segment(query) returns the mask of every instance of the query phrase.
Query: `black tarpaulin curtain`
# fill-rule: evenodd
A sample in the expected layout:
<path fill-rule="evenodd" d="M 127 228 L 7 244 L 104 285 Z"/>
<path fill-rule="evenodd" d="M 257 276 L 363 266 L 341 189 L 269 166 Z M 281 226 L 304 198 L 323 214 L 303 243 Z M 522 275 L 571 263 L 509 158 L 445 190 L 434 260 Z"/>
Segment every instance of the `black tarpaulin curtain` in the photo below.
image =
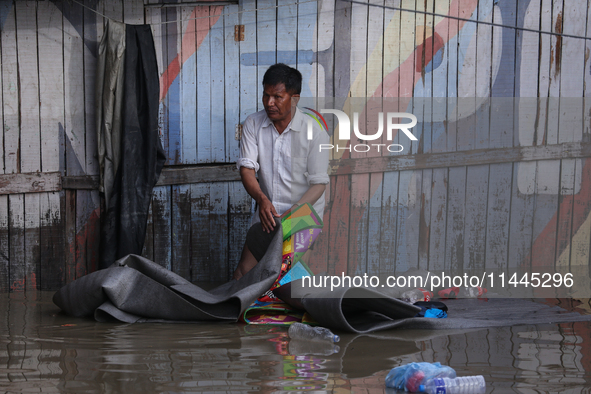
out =
<path fill-rule="evenodd" d="M 108 21 L 99 49 L 97 69 L 97 87 L 96 91 L 98 147 L 100 174 L 100 189 L 104 194 L 106 211 L 103 215 L 101 227 L 101 242 L 99 268 L 106 268 L 119 259 L 130 254 L 141 254 L 145 237 L 148 212 L 153 188 L 157 181 L 165 161 L 165 157 L 158 131 L 159 86 L 157 62 L 152 33 L 149 25 L 126 25 L 118 22 Z"/>

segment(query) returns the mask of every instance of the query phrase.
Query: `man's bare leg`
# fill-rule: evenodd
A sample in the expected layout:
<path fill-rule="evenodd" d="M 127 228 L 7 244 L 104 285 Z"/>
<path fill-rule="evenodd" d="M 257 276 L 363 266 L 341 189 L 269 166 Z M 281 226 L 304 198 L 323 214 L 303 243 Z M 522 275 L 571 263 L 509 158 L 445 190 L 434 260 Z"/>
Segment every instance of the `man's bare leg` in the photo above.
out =
<path fill-rule="evenodd" d="M 253 268 L 255 267 L 258 262 L 245 243 L 241 256 L 239 263 L 233 275 L 233 279 L 238 280 Z"/>

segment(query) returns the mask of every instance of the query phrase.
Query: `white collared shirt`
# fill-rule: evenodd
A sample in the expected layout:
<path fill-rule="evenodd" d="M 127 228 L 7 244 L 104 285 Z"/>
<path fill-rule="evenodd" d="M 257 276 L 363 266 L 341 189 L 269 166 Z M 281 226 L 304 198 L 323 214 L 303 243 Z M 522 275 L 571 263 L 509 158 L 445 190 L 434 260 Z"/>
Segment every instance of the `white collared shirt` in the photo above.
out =
<path fill-rule="evenodd" d="M 328 167 L 328 149 L 320 150 L 320 144 L 329 144 L 328 134 L 313 121 L 313 140 L 307 140 L 307 116 L 296 108 L 296 113 L 283 133 L 279 134 L 266 112 L 262 110 L 247 117 L 243 125 L 239 159 L 237 163 L 237 168 L 244 167 L 254 169 L 257 173 L 260 186 L 263 193 L 267 196 L 274 206 L 278 214 L 282 214 L 301 198 L 312 184 L 329 184 Z M 324 193 L 313 206 L 316 211 L 322 219 L 325 202 Z M 253 218 L 253 222 L 259 221 L 258 209 Z"/>

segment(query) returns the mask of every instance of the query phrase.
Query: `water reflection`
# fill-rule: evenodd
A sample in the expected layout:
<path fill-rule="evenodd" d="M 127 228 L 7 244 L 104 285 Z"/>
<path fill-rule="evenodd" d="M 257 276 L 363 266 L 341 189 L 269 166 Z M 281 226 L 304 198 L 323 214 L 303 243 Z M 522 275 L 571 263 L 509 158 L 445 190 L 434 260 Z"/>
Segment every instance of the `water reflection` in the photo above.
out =
<path fill-rule="evenodd" d="M 507 393 L 584 392 L 591 383 L 591 328 L 589 323 L 511 327 L 466 331 L 410 331 L 396 330 L 366 335 L 343 334 L 338 346 L 288 340 L 286 328 L 274 326 L 248 326 L 237 324 L 131 324 L 102 323 L 63 316 L 51 302 L 51 294 L 37 293 L 26 298 L 21 294 L 3 295 L 0 299 L 0 311 L 5 317 L 0 324 L 0 391 L 23 392 L 110 393 L 198 392 L 210 391 L 233 392 L 281 392 L 294 391 L 349 392 L 385 392 L 384 379 L 391 367 L 414 361 L 437 361 L 455 368 L 459 375 L 483 374 L 487 382 L 488 392 Z"/>

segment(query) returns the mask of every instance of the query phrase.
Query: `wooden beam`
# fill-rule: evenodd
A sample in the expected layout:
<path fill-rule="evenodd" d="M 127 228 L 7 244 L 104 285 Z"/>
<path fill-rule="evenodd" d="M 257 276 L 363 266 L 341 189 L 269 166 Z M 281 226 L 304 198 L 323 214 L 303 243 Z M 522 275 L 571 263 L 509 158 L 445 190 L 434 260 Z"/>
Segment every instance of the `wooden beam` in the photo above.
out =
<path fill-rule="evenodd" d="M 157 186 L 188 184 L 210 182 L 215 182 L 240 181 L 240 175 L 235 164 L 227 164 L 229 165 L 211 166 L 203 166 L 175 168 L 175 167 L 164 168 L 157 183 Z"/>
<path fill-rule="evenodd" d="M 59 172 L 52 172 L 50 173 L 25 173 L 0 175 L 0 195 L 11 194 L 35 193 L 42 192 L 53 192 L 61 190 L 61 176 Z"/>
<path fill-rule="evenodd" d="M 479 149 L 466 151 L 394 156 L 385 156 L 355 159 L 331 160 L 330 165 L 330 175 L 370 173 L 376 173 L 407 170 L 441 168 L 504 163 L 567 159 L 591 157 L 591 143 L 581 143 L 577 142 L 552 145 L 491 149 Z"/>
<path fill-rule="evenodd" d="M 330 162 L 330 175 L 374 173 L 409 170 L 453 167 L 503 163 L 586 158 L 591 156 L 591 143 L 574 142 L 554 145 L 521 147 L 494 149 L 481 149 L 465 151 L 395 156 L 386 156 L 352 159 L 334 160 Z M 58 171 L 47 173 L 25 173 L 0 175 L 0 195 L 60 191 L 64 189 L 89 190 L 97 190 L 99 185 L 98 176 L 70 176 L 62 177 Z M 215 166 L 176 166 L 164 168 L 156 186 L 165 186 L 200 183 L 241 181 L 240 175 L 234 163 Z"/>
<path fill-rule="evenodd" d="M 62 178 L 62 188 L 65 189 L 88 190 L 99 190 L 99 176 L 92 176 L 84 175 L 82 176 L 67 176 Z"/>

